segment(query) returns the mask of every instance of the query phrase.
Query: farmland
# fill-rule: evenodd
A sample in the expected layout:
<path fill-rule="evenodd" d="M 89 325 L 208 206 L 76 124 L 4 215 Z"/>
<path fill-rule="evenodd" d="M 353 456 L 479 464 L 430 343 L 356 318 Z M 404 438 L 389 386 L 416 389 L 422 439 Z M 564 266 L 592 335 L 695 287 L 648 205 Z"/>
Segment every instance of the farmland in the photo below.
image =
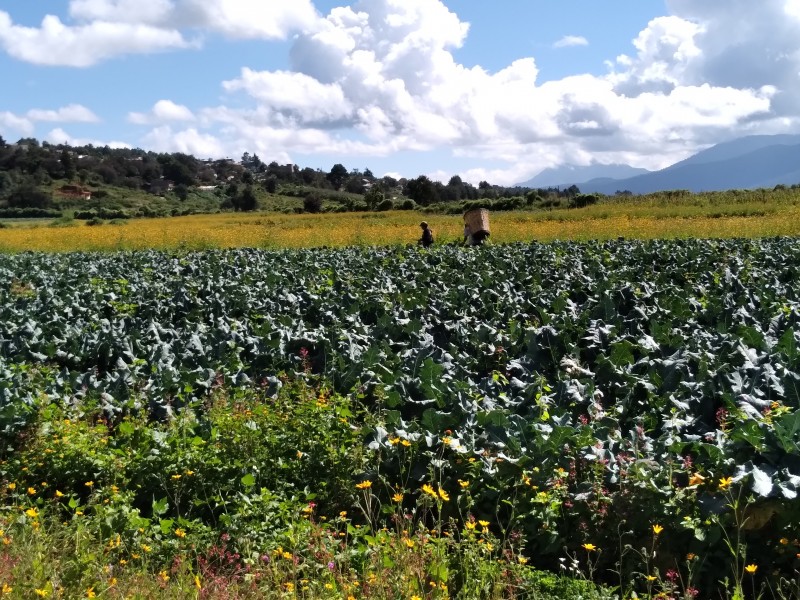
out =
<path fill-rule="evenodd" d="M 0 256 L 0 424 L 5 434 L 3 526 L 7 559 L 0 575 L 27 598 L 36 590 L 76 597 L 90 588 L 118 598 L 144 585 L 135 578 L 150 571 L 157 591 L 180 579 L 201 589 L 292 597 L 535 597 L 537 568 L 617 587 L 621 596 L 713 597 L 721 593 L 798 598 L 800 450 L 800 243 L 787 238 L 519 243 L 470 249 L 448 244 L 430 251 L 407 247 L 286 250 L 246 249 L 162 252 L 15 254 Z M 86 563 L 46 568 L 47 543 L 59 539 Z M 106 564 L 136 565 L 132 576 L 102 570 Z"/>
<path fill-rule="evenodd" d="M 277 213 L 230 213 L 110 222 L 89 227 L 82 221 L 57 221 L 36 227 L 10 227 L 0 230 L 0 251 L 13 252 L 32 250 L 49 252 L 137 250 L 193 250 L 240 247 L 285 248 L 372 246 L 414 243 L 419 236 L 419 221 L 425 219 L 432 225 L 438 243 L 461 241 L 462 225 L 459 216 L 412 211 L 357 213 L 288 215 Z M 502 243 L 533 241 L 613 239 L 620 237 L 640 239 L 800 236 L 800 208 L 792 201 L 780 202 L 778 194 L 770 194 L 765 202 L 750 201 L 739 204 L 724 196 L 721 203 L 697 195 L 672 204 L 660 204 L 646 199 L 624 202 L 610 202 L 576 210 L 492 212 L 493 242 Z"/>

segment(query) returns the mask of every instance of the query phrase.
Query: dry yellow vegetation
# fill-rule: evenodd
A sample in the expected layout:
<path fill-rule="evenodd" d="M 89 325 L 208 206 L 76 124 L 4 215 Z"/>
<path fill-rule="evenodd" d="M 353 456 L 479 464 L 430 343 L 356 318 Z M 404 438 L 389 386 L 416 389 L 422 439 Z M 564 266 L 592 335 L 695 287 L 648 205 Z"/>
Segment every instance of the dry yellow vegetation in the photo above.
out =
<path fill-rule="evenodd" d="M 247 247 L 291 248 L 329 246 L 410 244 L 415 242 L 420 234 L 419 222 L 423 219 L 429 222 L 439 243 L 461 241 L 462 221 L 459 215 L 424 215 L 414 212 L 387 212 L 383 213 L 359 213 L 288 215 L 271 213 L 198 215 L 157 219 L 142 219 L 113 224 L 88 226 L 77 220 L 73 226 L 15 227 L 0 229 L 0 251 L 13 252 L 30 250 L 52 252 L 157 249 L 189 249 Z M 492 242 L 610 239 L 621 237 L 643 239 L 693 237 L 739 237 L 800 236 L 800 206 L 785 205 L 747 214 L 696 215 L 684 210 L 671 209 L 639 211 L 604 204 L 587 209 L 544 212 L 495 212 L 491 214 Z"/>

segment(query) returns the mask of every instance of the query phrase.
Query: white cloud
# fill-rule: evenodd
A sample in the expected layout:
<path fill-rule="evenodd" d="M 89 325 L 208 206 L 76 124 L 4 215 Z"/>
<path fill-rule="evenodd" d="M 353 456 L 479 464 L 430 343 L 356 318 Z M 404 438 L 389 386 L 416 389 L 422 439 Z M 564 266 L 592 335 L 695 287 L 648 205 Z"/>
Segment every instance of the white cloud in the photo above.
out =
<path fill-rule="evenodd" d="M 96 147 L 103 147 L 108 146 L 111 148 L 131 148 L 131 146 L 125 142 L 117 141 L 102 141 L 94 139 L 74 137 L 61 128 L 56 128 L 44 135 L 43 139 L 53 144 L 64 144 L 72 146 L 83 146 L 92 145 Z"/>
<path fill-rule="evenodd" d="M 200 157 L 222 157 L 227 155 L 221 141 L 213 135 L 199 132 L 195 127 L 175 132 L 171 127 L 166 125 L 155 128 L 145 136 L 144 140 L 149 148 L 155 151 L 168 152 L 180 152 Z"/>
<path fill-rule="evenodd" d="M 172 19 L 179 20 L 188 16 L 194 18 L 188 23 L 192 26 L 221 33 L 232 38 L 243 39 L 284 39 L 292 32 L 306 29 L 313 26 L 318 16 L 311 0 L 293 0 L 289 2 L 281 0 L 178 0 Z"/>
<path fill-rule="evenodd" d="M 172 121 L 194 121 L 195 117 L 191 110 L 185 106 L 177 104 L 169 100 L 159 100 L 154 105 L 152 109 L 147 113 L 131 112 L 128 116 L 128 121 L 135 124 L 145 124 L 160 123 Z"/>
<path fill-rule="evenodd" d="M 223 87 L 229 91 L 242 90 L 275 111 L 289 115 L 301 114 L 306 120 L 334 120 L 348 117 L 353 111 L 340 86 L 336 83 L 324 84 L 305 74 L 281 71 L 273 72 L 256 72 L 248 68 L 243 68 L 239 79 L 223 82 Z"/>
<path fill-rule="evenodd" d="M 31 137 L 35 132 L 35 122 L 54 122 L 95 123 L 100 120 L 90 109 L 78 104 L 71 104 L 54 110 L 32 109 L 22 116 L 6 111 L 0 113 L 0 131 L 7 131 L 12 130 Z"/>
<path fill-rule="evenodd" d="M 234 39 L 285 39 L 293 32 L 311 29 L 319 19 L 311 0 L 196 0 L 147 0 L 145 7 L 141 0 L 70 0 L 69 13 L 74 23 L 64 23 L 58 16 L 46 15 L 38 28 L 14 24 L 8 12 L 0 11 L 0 46 L 12 57 L 35 64 L 53 66 L 87 67 L 117 56 L 132 54 L 143 54 L 196 47 L 200 43 L 198 39 L 187 40 L 186 33 L 218 33 Z"/>
<path fill-rule="evenodd" d="M 69 122 L 95 123 L 101 121 L 90 109 L 78 104 L 71 104 L 56 110 L 52 110 L 32 109 L 28 111 L 27 116 L 30 120 L 35 121 Z"/>
<path fill-rule="evenodd" d="M 9 136 L 11 131 L 22 134 L 27 137 L 31 136 L 34 131 L 34 124 L 28 119 L 24 117 L 20 117 L 8 111 L 0 111 L 0 132 Z"/>
<path fill-rule="evenodd" d="M 263 156 L 334 155 L 345 157 L 387 156 L 400 151 L 448 149 L 458 158 L 491 165 L 460 173 L 465 180 L 512 184 L 527 178 L 544 168 L 561 164 L 622 163 L 654 169 L 664 167 L 714 142 L 754 132 L 774 132 L 800 126 L 800 109 L 792 101 L 800 91 L 800 0 L 772 0 L 760 4 L 747 0 L 667 0 L 673 14 L 652 20 L 633 41 L 630 54 L 615 58 L 606 76 L 580 75 L 542 82 L 534 57 L 522 57 L 496 72 L 457 63 L 453 51 L 464 44 L 469 27 L 440 0 L 361 0 L 337 9 L 313 24 L 305 17 L 286 26 L 301 29 L 291 48 L 291 70 L 265 71 L 244 67 L 239 77 L 222 83 L 231 105 L 198 109 L 192 128 L 177 131 L 159 126 L 144 138 L 164 150 L 197 151 L 199 155 L 236 156 L 247 149 Z M 125 15 L 124 0 L 83 0 L 97 11 L 112 3 Z M 557 45 L 585 45 L 586 39 L 567 36 Z M 207 22 L 209 12 L 194 12 L 195 23 Z M 168 5 L 188 7 L 190 3 L 174 0 L 163 8 L 171 15 Z M 152 109 L 140 122 L 158 123 Z M 219 25 L 217 31 L 234 32 L 236 27 Z M 251 35 L 244 30 L 232 35 Z M 222 2 L 208 4 L 219 9 Z"/>
<path fill-rule="evenodd" d="M 13 24 L 7 12 L 0 11 L 0 46 L 14 58 L 39 65 L 81 67 L 87 67 L 117 55 L 149 53 L 178 48 L 185 48 L 190 46 L 178 31 L 156 28 L 149 25 L 119 22 L 95 21 L 85 25 L 73 26 L 64 25 L 58 17 L 49 15 L 44 18 L 39 28 L 26 27 Z"/>
<path fill-rule="evenodd" d="M 579 46 L 588 46 L 589 44 L 588 40 L 582 36 L 567 35 L 556 41 L 553 45 L 554 48 L 559 48 Z"/>
<path fill-rule="evenodd" d="M 174 9 L 174 3 L 170 0 L 147 0 L 146 10 L 143 10 L 142 0 L 72 0 L 69 5 L 69 14 L 76 20 L 89 22 L 97 21 L 161 25 L 167 20 Z"/>

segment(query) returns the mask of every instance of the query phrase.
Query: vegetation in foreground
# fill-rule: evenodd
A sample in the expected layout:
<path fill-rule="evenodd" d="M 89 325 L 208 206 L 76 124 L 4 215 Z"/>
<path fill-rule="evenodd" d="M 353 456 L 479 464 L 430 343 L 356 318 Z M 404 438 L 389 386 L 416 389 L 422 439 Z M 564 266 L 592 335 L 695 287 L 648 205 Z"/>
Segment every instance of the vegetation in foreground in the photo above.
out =
<path fill-rule="evenodd" d="M 343 250 L 39 255 L 28 253 L 0 256 L 0 422 L 4 431 L 3 510 L 7 586 L 22 596 L 64 590 L 65 597 L 169 587 L 176 596 L 253 594 L 373 597 L 536 597 L 544 584 L 534 568 L 571 576 L 553 585 L 572 586 L 555 597 L 767 598 L 798 598 L 800 391 L 798 243 L 783 239 L 531 244 L 477 248 L 354 248 Z M 205 564 L 231 560 L 237 567 L 220 575 L 220 592 Z M 580 580 L 610 586 L 579 591 Z"/>
<path fill-rule="evenodd" d="M 40 405 L 36 423 L 25 431 L 3 464 L 2 550 L 0 554 L 0 592 L 4 597 L 123 598 L 509 598 L 612 597 L 588 582 L 550 575 L 529 568 L 520 537 L 510 537 L 471 516 L 469 496 L 449 497 L 439 485 L 413 490 L 397 485 L 388 499 L 380 482 L 352 476 L 368 468 L 369 453 L 361 443 L 375 421 L 323 387 L 310 387 L 301 380 L 286 385 L 276 398 L 257 391 L 217 389 L 203 405 L 185 409 L 170 423 L 154 423 L 135 411 L 113 424 L 98 409 L 83 403 L 66 409 L 52 405 Z M 465 521 L 445 516 L 448 503 L 464 511 Z"/>

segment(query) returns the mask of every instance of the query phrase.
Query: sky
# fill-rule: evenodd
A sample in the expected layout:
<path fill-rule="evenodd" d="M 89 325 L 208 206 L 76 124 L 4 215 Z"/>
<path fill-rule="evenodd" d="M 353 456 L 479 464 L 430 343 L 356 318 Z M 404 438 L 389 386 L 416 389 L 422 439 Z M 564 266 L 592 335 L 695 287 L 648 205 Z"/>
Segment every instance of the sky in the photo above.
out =
<path fill-rule="evenodd" d="M 0 0 L 0 135 L 10 143 L 27 136 L 54 143 L 128 146 L 163 152 L 186 152 L 201 158 L 240 157 L 246 151 L 265 160 L 328 170 L 336 163 L 382 175 L 413 177 L 422 174 L 444 181 L 457 174 L 467 181 L 510 185 L 527 180 L 544 169 L 564 165 L 621 164 L 650 169 L 661 169 L 713 144 L 751 134 L 800 133 L 800 0 L 355 0 Z"/>

